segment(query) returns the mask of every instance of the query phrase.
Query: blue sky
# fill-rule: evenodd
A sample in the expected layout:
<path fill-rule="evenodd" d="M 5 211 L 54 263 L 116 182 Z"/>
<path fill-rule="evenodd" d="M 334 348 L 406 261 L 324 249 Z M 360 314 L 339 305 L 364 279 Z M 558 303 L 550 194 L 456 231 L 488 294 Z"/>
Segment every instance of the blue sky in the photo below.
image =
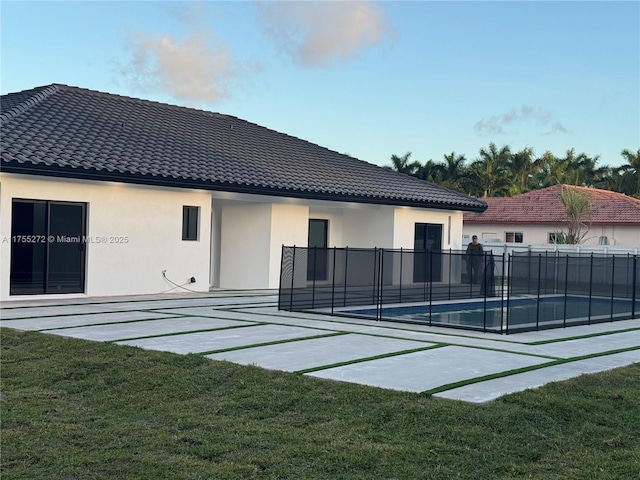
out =
<path fill-rule="evenodd" d="M 547 149 L 560 157 L 570 148 L 600 157 L 599 166 L 622 164 L 621 149 L 640 149 L 640 2 L 399 1 L 395 2 L 314 1 L 140 2 L 49 1 L 0 2 L 0 90 L 2 94 L 57 83 L 226 113 L 380 165 L 390 164 L 390 155 L 411 152 L 413 161 L 442 161 L 443 155 L 454 151 L 472 161 L 491 142 L 518 150 L 528 146 L 540 155 Z"/>

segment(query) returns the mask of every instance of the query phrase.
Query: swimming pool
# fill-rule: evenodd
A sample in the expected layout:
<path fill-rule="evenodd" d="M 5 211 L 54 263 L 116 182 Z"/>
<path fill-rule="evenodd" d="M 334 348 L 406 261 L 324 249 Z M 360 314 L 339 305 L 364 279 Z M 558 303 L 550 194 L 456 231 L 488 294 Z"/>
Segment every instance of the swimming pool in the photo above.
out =
<path fill-rule="evenodd" d="M 632 307 L 632 300 L 623 298 L 606 298 L 552 295 L 539 298 L 534 297 L 512 298 L 510 300 L 490 299 L 486 301 L 464 301 L 452 303 L 426 304 L 418 304 L 403 306 L 341 310 L 339 315 L 349 315 L 391 321 L 484 330 L 514 332 L 520 330 L 527 330 L 610 321 L 616 320 L 628 315 L 631 319 Z"/>

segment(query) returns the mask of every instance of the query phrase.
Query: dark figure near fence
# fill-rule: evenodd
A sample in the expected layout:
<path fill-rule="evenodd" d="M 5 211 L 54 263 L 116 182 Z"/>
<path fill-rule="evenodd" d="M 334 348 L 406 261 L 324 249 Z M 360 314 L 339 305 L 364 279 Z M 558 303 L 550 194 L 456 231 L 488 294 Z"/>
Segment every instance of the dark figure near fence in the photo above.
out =
<path fill-rule="evenodd" d="M 472 235 L 472 242 L 468 244 L 466 252 L 467 269 L 470 283 L 479 283 L 482 277 L 484 254 L 482 245 L 478 241 L 477 235 Z"/>

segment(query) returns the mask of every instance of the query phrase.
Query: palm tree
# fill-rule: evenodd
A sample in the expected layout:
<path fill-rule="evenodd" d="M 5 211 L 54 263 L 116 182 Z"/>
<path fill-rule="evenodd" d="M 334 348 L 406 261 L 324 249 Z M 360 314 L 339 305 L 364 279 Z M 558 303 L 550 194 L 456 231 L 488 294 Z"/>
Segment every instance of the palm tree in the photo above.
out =
<path fill-rule="evenodd" d="M 621 172 L 622 167 L 618 168 L 608 167 L 603 167 L 604 172 L 602 176 L 594 183 L 594 187 L 596 188 L 618 192 L 623 193 L 623 176 Z"/>
<path fill-rule="evenodd" d="M 527 147 L 522 150 L 510 156 L 508 163 L 508 167 L 511 173 L 513 181 L 512 191 L 510 192 L 514 195 L 524 193 L 531 190 L 532 179 L 543 163 L 542 159 L 534 159 L 534 152 L 532 148 Z"/>
<path fill-rule="evenodd" d="M 440 183 L 438 176 L 439 172 L 438 165 L 434 161 L 430 159 L 423 165 L 419 166 L 418 170 L 414 175 L 419 178 L 423 180 L 435 183 Z"/>
<path fill-rule="evenodd" d="M 578 244 L 582 243 L 589 229 L 592 210 L 592 204 L 590 195 L 569 186 L 561 186 L 560 199 L 565 209 L 567 217 L 567 232 L 558 232 L 557 236 L 559 243 L 574 244 Z"/>
<path fill-rule="evenodd" d="M 467 170 L 465 166 L 466 159 L 464 155 L 459 155 L 452 151 L 450 154 L 444 154 L 444 163 L 440 163 L 436 164 L 436 168 L 439 172 L 438 176 L 438 183 L 448 188 L 459 191 L 464 192 L 465 190 L 462 180 Z"/>
<path fill-rule="evenodd" d="M 621 192 L 629 195 L 640 196 L 640 148 L 635 153 L 627 149 L 623 149 L 621 154 L 628 163 L 619 168 L 622 171 Z"/>
<path fill-rule="evenodd" d="M 409 162 L 412 153 L 410 151 L 402 156 L 398 156 L 392 153 L 391 160 L 392 164 L 391 168 L 395 170 L 400 173 L 404 173 L 410 175 L 415 175 L 419 170 L 421 166 L 419 162 L 415 161 L 413 162 Z"/>
<path fill-rule="evenodd" d="M 562 184 L 582 186 L 587 186 L 591 187 L 605 176 L 607 171 L 606 167 L 596 168 L 596 164 L 600 156 L 590 157 L 584 153 L 576 154 L 574 148 L 567 150 L 564 157 L 555 157 L 550 152 L 546 152 L 541 163 L 544 173 L 541 186 L 545 187 L 558 184 Z"/>
<path fill-rule="evenodd" d="M 480 158 L 474 161 L 471 165 L 469 173 L 471 182 L 473 186 L 473 193 L 482 195 L 486 197 L 493 196 L 503 196 L 508 194 L 510 187 L 512 183 L 509 177 L 508 164 L 511 156 L 511 152 L 509 146 L 504 146 L 499 150 L 494 143 L 490 143 L 488 150 L 486 149 L 480 149 Z"/>

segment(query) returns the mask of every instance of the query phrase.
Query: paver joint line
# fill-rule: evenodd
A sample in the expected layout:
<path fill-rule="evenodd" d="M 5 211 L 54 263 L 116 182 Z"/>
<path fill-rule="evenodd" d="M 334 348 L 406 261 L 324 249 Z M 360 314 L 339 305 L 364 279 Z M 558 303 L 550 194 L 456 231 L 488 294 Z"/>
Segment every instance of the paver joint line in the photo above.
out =
<path fill-rule="evenodd" d="M 311 313 L 293 314 L 276 311 L 276 296 L 270 292 L 219 291 L 206 295 L 167 295 L 112 298 L 104 301 L 90 300 L 16 301 L 0 306 L 3 327 L 25 330 L 42 330 L 46 333 L 182 353 L 189 351 L 215 359 L 221 359 L 296 372 L 306 375 L 426 394 L 439 398 L 452 398 L 481 403 L 511 392 L 537 387 L 551 381 L 640 362 L 640 319 L 566 329 L 511 335 L 507 338 L 414 325 L 410 327 L 355 318 L 338 320 L 333 317 Z M 144 331 L 144 336 L 114 338 L 118 335 L 137 335 Z M 218 328 L 208 328 L 208 322 L 219 324 Z"/>

